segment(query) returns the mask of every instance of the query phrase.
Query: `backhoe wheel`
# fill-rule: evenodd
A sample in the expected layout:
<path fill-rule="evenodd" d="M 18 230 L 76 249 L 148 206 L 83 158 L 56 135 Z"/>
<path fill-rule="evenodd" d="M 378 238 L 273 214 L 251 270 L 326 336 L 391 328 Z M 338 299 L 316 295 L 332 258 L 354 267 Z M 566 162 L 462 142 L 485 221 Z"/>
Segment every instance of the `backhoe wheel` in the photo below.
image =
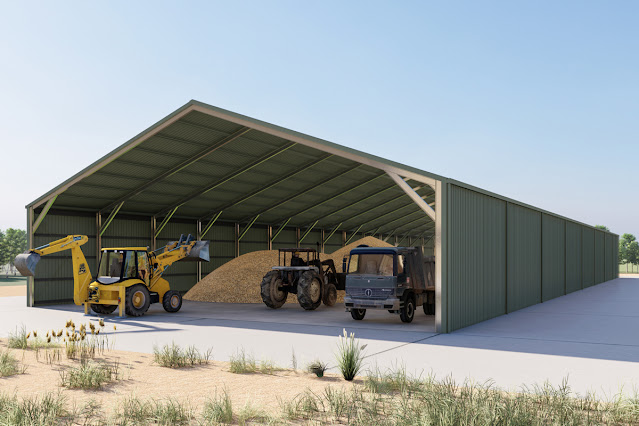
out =
<path fill-rule="evenodd" d="M 118 307 L 118 305 L 109 305 L 95 304 L 91 304 L 90 306 L 91 308 L 95 313 L 104 315 L 113 313 Z"/>
<path fill-rule="evenodd" d="M 300 277 L 298 281 L 297 292 L 297 296 L 300 306 L 307 310 L 314 310 L 322 303 L 322 285 L 320 277 L 315 271 L 310 270 L 304 272 Z"/>
<path fill-rule="evenodd" d="M 142 284 L 136 284 L 126 289 L 125 310 L 127 315 L 137 317 L 144 315 L 150 306 L 150 295 L 147 287 Z"/>
<path fill-rule="evenodd" d="M 162 304 L 165 310 L 166 311 L 171 313 L 178 312 L 182 305 L 182 295 L 176 291 L 170 290 L 165 293 L 163 297 Z"/>
<path fill-rule="evenodd" d="M 361 320 L 364 318 L 366 311 L 366 309 L 351 309 L 351 315 L 354 320 Z"/>
<path fill-rule="evenodd" d="M 412 294 L 408 294 L 403 302 L 402 306 L 400 308 L 400 317 L 401 321 L 405 323 L 409 323 L 413 320 L 415 312 L 415 298 Z"/>
<path fill-rule="evenodd" d="M 288 294 L 287 290 L 280 290 L 282 283 L 279 271 L 269 271 L 264 277 L 261 284 L 261 296 L 263 301 L 269 308 L 276 309 L 284 305 L 286 301 Z"/>
<path fill-rule="evenodd" d="M 327 306 L 334 306 L 337 300 L 337 291 L 336 287 L 333 283 L 329 283 L 325 288 L 322 301 Z"/>

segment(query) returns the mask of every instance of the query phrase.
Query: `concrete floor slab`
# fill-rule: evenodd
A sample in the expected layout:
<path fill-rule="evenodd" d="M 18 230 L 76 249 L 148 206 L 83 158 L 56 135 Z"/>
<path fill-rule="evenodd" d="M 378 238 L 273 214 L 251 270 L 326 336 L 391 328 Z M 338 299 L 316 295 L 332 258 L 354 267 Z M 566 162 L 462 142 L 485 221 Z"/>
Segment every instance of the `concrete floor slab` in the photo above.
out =
<path fill-rule="evenodd" d="M 332 364 L 338 336 L 346 328 L 367 344 L 367 368 L 386 368 L 401 364 L 414 374 L 433 374 L 439 378 L 450 376 L 459 381 L 469 378 L 479 382 L 490 380 L 502 388 L 516 389 L 523 385 L 541 384 L 546 380 L 557 386 L 566 376 L 573 389 L 580 394 L 593 391 L 606 397 L 621 391 L 631 395 L 639 384 L 639 308 L 639 278 L 621 278 L 447 334 L 435 334 L 432 318 L 420 313 L 412 324 L 403 324 L 395 314 L 369 311 L 364 321 L 355 321 L 340 307 L 324 308 L 309 313 L 292 304 L 276 311 L 256 304 L 239 305 L 187 302 L 178 314 L 166 314 L 159 305 L 154 305 L 143 318 L 106 317 L 107 329 L 118 326 L 111 338 L 116 349 L 152 352 L 153 346 L 173 342 L 183 345 L 195 345 L 201 349 L 212 347 L 214 359 L 226 360 L 241 348 L 259 358 L 269 359 L 283 366 L 291 366 L 294 353 L 300 368 L 317 357 Z M 30 330 L 60 329 L 69 318 L 77 323 L 98 320 L 95 316 L 84 317 L 81 307 L 62 305 L 27 309 L 24 297 L 0 298 L 0 336 L 4 337 L 22 323 Z"/>

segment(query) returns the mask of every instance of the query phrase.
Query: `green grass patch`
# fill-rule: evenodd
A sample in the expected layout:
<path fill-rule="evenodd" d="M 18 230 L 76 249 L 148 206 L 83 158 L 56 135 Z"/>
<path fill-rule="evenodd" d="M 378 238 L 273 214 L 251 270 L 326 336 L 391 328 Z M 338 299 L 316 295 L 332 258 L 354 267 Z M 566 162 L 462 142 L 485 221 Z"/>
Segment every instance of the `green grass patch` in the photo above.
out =
<path fill-rule="evenodd" d="M 9 275 L 8 277 L 5 276 L 0 274 L 0 286 L 19 286 L 26 285 L 27 283 L 27 277 L 17 276 L 13 276 Z"/>
<path fill-rule="evenodd" d="M 82 362 L 79 367 L 72 367 L 68 369 L 60 370 L 61 386 L 73 389 L 93 389 L 101 389 L 104 385 L 120 379 L 120 367 L 118 362 L 110 363 L 89 361 L 87 362 Z"/>
<path fill-rule="evenodd" d="M 26 370 L 26 366 L 20 364 L 18 361 L 9 350 L 0 350 L 0 377 L 6 377 L 18 374 L 24 374 Z"/>
<path fill-rule="evenodd" d="M 243 348 L 230 357 L 230 367 L 229 372 L 237 374 L 249 374 L 253 373 L 272 374 L 279 371 L 284 371 L 285 369 L 278 366 L 269 360 L 263 360 L 258 363 L 254 356 L 250 355 L 247 355 Z"/>
<path fill-rule="evenodd" d="M 0 424 L 5 425 L 56 425 L 69 414 L 65 409 L 65 398 L 58 394 L 46 394 L 42 396 L 19 399 L 17 396 L 13 395 L 0 394 Z"/>
<path fill-rule="evenodd" d="M 198 365 L 209 364 L 212 353 L 212 349 L 208 349 L 205 353 L 200 353 L 193 345 L 186 348 L 182 348 L 173 342 L 171 345 L 165 345 L 161 348 L 154 346 L 154 362 L 163 367 L 174 368 L 191 367 Z"/>
<path fill-rule="evenodd" d="M 164 400 L 150 400 L 146 401 L 131 397 L 124 400 L 120 405 L 114 417 L 115 424 L 126 424 L 145 425 L 149 424 L 164 425 L 183 425 L 190 424 L 194 417 L 193 411 L 189 406 L 172 399 Z"/>

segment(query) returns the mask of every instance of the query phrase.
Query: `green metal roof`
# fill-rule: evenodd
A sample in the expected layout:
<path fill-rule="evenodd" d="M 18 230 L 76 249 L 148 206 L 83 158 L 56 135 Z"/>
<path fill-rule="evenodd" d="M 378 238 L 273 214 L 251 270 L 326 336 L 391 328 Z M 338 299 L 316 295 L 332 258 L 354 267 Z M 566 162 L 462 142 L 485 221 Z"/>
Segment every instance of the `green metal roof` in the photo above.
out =
<path fill-rule="evenodd" d="M 329 228 L 384 233 L 394 232 L 400 235 L 429 235 L 434 233 L 433 221 L 389 178 L 385 170 L 393 171 L 405 177 L 410 186 L 430 204 L 434 204 L 434 190 L 427 184 L 441 177 L 387 160 L 195 101 L 191 101 L 178 110 L 30 204 L 34 208 L 56 195 L 55 208 L 97 211 L 108 214 L 123 202 L 119 213 L 146 215 L 162 218 L 176 209 L 173 217 L 207 220 L 221 213 L 219 220 L 247 223 L 258 217 L 256 222 L 276 225 L 288 221 L 289 226 Z"/>
<path fill-rule="evenodd" d="M 174 217 L 207 220 L 221 213 L 219 219 L 243 223 L 251 221 L 259 215 L 256 222 L 277 225 L 289 220 L 290 226 L 328 228 L 341 225 L 339 229 L 381 233 L 394 232 L 411 236 L 430 235 L 434 233 L 434 223 L 393 181 L 385 172 L 392 172 L 404 177 L 411 187 L 433 207 L 435 199 L 432 187 L 436 179 L 556 216 L 560 216 L 470 185 L 219 108 L 193 100 L 31 203 L 27 207 L 38 207 L 55 196 L 55 208 L 62 209 L 98 211 L 108 214 L 122 203 L 120 213 L 155 216 L 161 219 L 173 211 Z"/>

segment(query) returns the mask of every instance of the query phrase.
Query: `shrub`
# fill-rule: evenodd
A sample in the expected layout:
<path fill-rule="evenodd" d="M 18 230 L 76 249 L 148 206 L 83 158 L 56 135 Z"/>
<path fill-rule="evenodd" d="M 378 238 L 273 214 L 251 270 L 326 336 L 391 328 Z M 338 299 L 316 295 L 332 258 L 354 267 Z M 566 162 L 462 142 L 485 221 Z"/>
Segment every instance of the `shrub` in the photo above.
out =
<path fill-rule="evenodd" d="M 119 379 L 119 363 L 110 364 L 106 363 L 87 362 L 83 362 L 80 367 L 71 367 L 69 370 L 60 370 L 61 382 L 61 386 L 69 388 L 90 389 L 100 389 L 103 385 Z"/>
<path fill-rule="evenodd" d="M 5 377 L 18 374 L 23 374 L 27 368 L 23 367 L 21 368 L 16 358 L 8 350 L 0 351 L 0 377 Z"/>
<path fill-rule="evenodd" d="M 345 329 L 343 336 L 339 336 L 337 359 L 338 367 L 345 380 L 352 381 L 357 374 L 358 374 L 362 367 L 364 357 L 363 352 L 367 345 L 360 345 L 359 341 L 354 338 L 354 333 L 348 335 Z"/>
<path fill-rule="evenodd" d="M 213 399 L 207 401 L 204 407 L 203 416 L 204 420 L 208 423 L 233 423 L 233 413 L 232 402 L 226 390 L 225 390 L 222 396 L 217 396 Z"/>
<path fill-rule="evenodd" d="M 316 374 L 317 377 L 323 377 L 324 373 L 328 368 L 327 364 L 319 360 L 315 360 L 307 366 L 307 370 L 311 373 Z"/>
<path fill-rule="evenodd" d="M 192 367 L 196 365 L 208 364 L 212 353 L 212 349 L 208 349 L 205 353 L 201 354 L 194 346 L 190 346 L 183 350 L 178 344 L 177 346 L 174 342 L 170 345 L 165 345 L 160 349 L 154 346 L 154 361 L 159 365 L 164 367 L 173 368 Z"/>

